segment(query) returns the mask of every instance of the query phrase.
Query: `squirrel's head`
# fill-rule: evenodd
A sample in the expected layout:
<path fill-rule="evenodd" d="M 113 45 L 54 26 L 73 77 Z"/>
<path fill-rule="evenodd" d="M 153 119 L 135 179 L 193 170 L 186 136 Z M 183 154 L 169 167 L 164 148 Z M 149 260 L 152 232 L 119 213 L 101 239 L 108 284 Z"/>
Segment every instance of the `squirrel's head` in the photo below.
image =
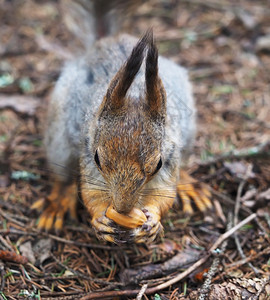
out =
<path fill-rule="evenodd" d="M 97 126 L 93 143 L 93 156 L 97 167 L 106 181 L 110 192 L 114 208 L 120 213 L 128 213 L 139 200 L 139 193 L 145 184 L 154 177 L 162 166 L 162 142 L 164 138 L 164 131 L 166 115 L 166 94 L 162 82 L 158 75 L 158 52 L 153 40 L 153 35 L 152 31 L 148 31 L 137 44 L 134 48 L 130 56 L 115 76 L 111 82 L 99 110 L 97 118 Z M 145 91 L 143 96 L 138 99 L 134 99 L 126 94 L 134 80 L 141 66 L 145 56 Z"/>

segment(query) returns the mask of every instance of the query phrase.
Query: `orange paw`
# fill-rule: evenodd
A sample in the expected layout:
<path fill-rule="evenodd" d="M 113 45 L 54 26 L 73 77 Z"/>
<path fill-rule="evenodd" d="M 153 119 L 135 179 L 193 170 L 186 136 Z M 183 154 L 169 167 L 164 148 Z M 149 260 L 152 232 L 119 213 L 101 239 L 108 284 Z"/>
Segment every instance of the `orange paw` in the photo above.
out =
<path fill-rule="evenodd" d="M 160 221 L 160 215 L 155 213 L 155 211 L 151 211 L 151 210 L 152 209 L 146 208 L 142 211 L 144 211 L 147 218 L 147 221 L 141 226 L 133 230 L 132 237 L 133 235 L 135 243 L 150 243 L 154 241 L 158 236 L 163 236 L 164 230 L 163 232 L 163 227 Z"/>
<path fill-rule="evenodd" d="M 77 219 L 76 207 L 77 201 L 77 188 L 75 184 L 67 186 L 63 186 L 59 183 L 55 183 L 53 189 L 51 193 L 46 200 L 37 200 L 31 207 L 31 208 L 42 212 L 38 222 L 38 228 L 44 230 L 48 231 L 52 229 L 56 231 L 60 231 L 63 227 L 65 215 L 69 212 L 72 219 Z M 43 209 L 45 205 L 47 207 L 44 209 Z"/>
<path fill-rule="evenodd" d="M 160 215 L 155 213 L 155 211 L 152 211 L 150 207 L 146 207 L 148 208 L 143 209 L 146 221 L 141 225 L 134 228 L 127 228 L 127 226 L 122 226 L 111 219 L 107 217 L 106 209 L 102 212 L 92 218 L 92 225 L 95 230 L 96 234 L 99 239 L 117 244 L 132 243 L 149 243 L 153 241 L 157 236 L 163 233 L 163 227 L 160 222 Z M 156 208 L 153 209 L 156 210 Z"/>
<path fill-rule="evenodd" d="M 210 191 L 207 189 L 206 185 L 204 185 L 200 183 L 190 176 L 185 172 L 181 171 L 180 182 L 177 186 L 177 190 L 178 196 L 179 196 L 183 206 L 183 212 L 189 215 L 193 213 L 194 211 L 192 207 L 192 202 L 194 202 L 196 207 L 202 212 L 204 212 L 212 208 L 213 207 L 212 203 L 210 199 L 211 195 Z"/>
<path fill-rule="evenodd" d="M 106 241 L 117 244 L 117 237 L 120 232 L 119 227 L 117 230 L 117 225 L 110 219 L 105 216 L 105 212 L 104 210 L 104 215 L 97 217 L 93 217 L 91 223 L 95 231 L 97 237 L 101 240 Z"/>

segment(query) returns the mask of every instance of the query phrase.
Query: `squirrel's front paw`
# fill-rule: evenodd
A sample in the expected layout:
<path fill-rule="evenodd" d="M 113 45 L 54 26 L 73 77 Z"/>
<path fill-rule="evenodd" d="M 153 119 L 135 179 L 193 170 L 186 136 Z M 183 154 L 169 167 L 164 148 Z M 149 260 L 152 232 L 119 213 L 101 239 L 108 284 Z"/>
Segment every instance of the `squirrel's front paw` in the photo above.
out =
<path fill-rule="evenodd" d="M 111 242 L 116 244 L 135 243 L 147 243 L 151 242 L 159 235 L 163 234 L 163 227 L 160 222 L 160 216 L 157 214 L 151 213 L 151 211 L 147 209 L 143 209 L 145 216 L 145 222 L 141 225 L 133 229 L 127 227 L 119 224 L 114 221 L 106 216 L 105 212 L 101 215 L 93 217 L 91 222 L 94 229 L 98 238 L 102 240 Z"/>
<path fill-rule="evenodd" d="M 194 213 L 192 202 L 198 208 L 200 212 L 204 212 L 208 211 L 213 208 L 212 203 L 210 199 L 212 195 L 205 184 L 199 182 L 186 173 L 187 172 L 181 171 L 181 179 L 177 186 L 177 192 L 182 204 L 183 212 L 188 215 L 190 215 Z"/>
<path fill-rule="evenodd" d="M 97 237 L 101 240 L 108 241 L 108 242 L 117 243 L 116 240 L 116 238 L 118 230 L 117 230 L 115 222 L 108 218 L 105 214 L 101 216 L 99 216 L 93 217 L 91 223 L 95 231 Z"/>
<path fill-rule="evenodd" d="M 68 186 L 64 186 L 60 183 L 56 182 L 51 193 L 46 200 L 41 199 L 35 202 L 31 207 L 31 209 L 42 211 L 38 223 L 38 227 L 39 229 L 48 231 L 52 229 L 56 231 L 61 231 L 64 221 L 65 216 L 68 212 L 73 220 L 77 220 L 76 208 L 77 198 L 77 191 L 76 184 L 72 184 Z"/>
<path fill-rule="evenodd" d="M 132 234 L 134 242 L 137 243 L 149 243 L 153 242 L 156 238 L 158 236 L 162 236 L 164 232 L 163 227 L 160 221 L 160 215 L 146 208 L 143 210 L 147 218 L 147 221 L 141 226 L 133 230 Z"/>

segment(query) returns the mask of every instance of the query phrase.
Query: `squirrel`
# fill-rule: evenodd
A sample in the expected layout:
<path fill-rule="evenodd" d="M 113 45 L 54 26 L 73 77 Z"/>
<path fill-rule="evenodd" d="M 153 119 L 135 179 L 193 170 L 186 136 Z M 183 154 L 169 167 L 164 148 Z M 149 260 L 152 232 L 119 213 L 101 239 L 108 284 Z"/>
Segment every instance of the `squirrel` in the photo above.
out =
<path fill-rule="evenodd" d="M 192 185 L 192 179 L 184 173 L 180 175 L 182 153 L 190 148 L 194 139 L 196 128 L 196 111 L 191 86 L 186 69 L 159 55 L 154 39 L 152 28 L 139 39 L 127 34 L 101 38 L 92 45 L 85 55 L 66 64 L 56 84 L 50 100 L 45 138 L 45 145 L 48 162 L 54 174 L 52 191 L 48 198 L 48 206 L 43 211 L 39 220 L 38 228 L 61 230 L 67 211 L 75 220 L 78 190 L 78 186 L 74 180 L 74 172 L 80 173 L 80 189 L 83 202 L 91 217 L 91 223 L 98 237 L 103 240 L 115 243 L 133 242 L 137 243 L 150 242 L 163 232 L 161 218 L 172 206 L 177 196 L 181 197 L 184 212 L 191 213 L 191 197 L 202 211 L 211 207 L 208 190 L 195 191 Z M 32 207 L 40 210 L 43 204 L 38 200 Z"/>

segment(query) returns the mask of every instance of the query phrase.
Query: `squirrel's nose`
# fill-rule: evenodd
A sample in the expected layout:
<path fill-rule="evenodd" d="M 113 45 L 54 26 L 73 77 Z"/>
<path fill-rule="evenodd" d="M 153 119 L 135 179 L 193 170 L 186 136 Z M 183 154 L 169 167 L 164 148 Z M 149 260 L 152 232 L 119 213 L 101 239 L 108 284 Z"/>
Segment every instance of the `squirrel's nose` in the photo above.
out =
<path fill-rule="evenodd" d="M 118 193 L 116 193 L 113 198 L 113 206 L 116 211 L 121 214 L 128 214 L 132 209 L 133 208 L 136 201 L 136 199 L 129 194 L 130 195 L 122 195 Z"/>

